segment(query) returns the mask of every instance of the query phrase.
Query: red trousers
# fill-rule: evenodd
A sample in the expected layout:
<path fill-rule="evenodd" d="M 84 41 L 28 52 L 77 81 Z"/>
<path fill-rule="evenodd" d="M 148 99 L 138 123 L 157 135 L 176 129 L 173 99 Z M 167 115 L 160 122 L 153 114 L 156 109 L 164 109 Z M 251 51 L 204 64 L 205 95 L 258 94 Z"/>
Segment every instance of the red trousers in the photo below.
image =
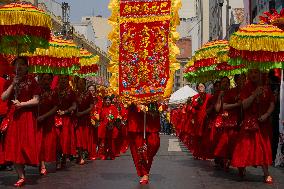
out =
<path fill-rule="evenodd" d="M 159 133 L 155 132 L 156 133 L 147 133 L 146 136 L 146 142 L 147 146 L 146 157 L 140 154 L 138 148 L 144 145 L 143 133 L 141 133 L 129 132 L 130 148 L 133 159 L 137 172 L 138 176 L 142 177 L 143 176 L 149 174 L 153 160 L 154 157 L 158 151 L 160 146 L 160 140 Z"/>
<path fill-rule="evenodd" d="M 109 158 L 114 159 L 116 154 L 117 138 L 113 137 L 113 130 L 108 130 L 106 133 L 106 137 L 104 138 L 99 138 L 99 146 L 98 155 L 100 158 L 104 158 L 111 157 Z"/>

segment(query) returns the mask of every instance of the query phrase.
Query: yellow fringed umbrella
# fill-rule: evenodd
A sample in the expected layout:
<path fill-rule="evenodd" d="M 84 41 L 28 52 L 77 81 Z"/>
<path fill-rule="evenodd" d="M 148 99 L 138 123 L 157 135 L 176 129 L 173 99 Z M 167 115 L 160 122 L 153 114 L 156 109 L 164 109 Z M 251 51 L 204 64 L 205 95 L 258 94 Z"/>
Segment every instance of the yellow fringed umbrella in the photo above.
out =
<path fill-rule="evenodd" d="M 70 40 L 65 40 L 58 37 L 53 37 L 49 43 L 49 48 L 45 49 L 37 48 L 34 53 L 26 53 L 21 55 L 28 56 L 29 60 L 29 71 L 33 73 L 48 73 L 68 75 L 73 75 L 74 70 L 78 70 L 80 65 L 79 62 L 80 54 L 80 50 L 74 42 Z"/>
<path fill-rule="evenodd" d="M 258 24 L 254 24 L 241 28 L 236 32 L 232 35 L 229 42 L 230 48 L 229 57 L 230 55 L 229 65 L 243 65 L 247 68 L 256 68 L 262 70 L 267 70 L 277 68 L 284 68 L 284 31 L 277 27 L 272 25 Z"/>
<path fill-rule="evenodd" d="M 33 52 L 37 47 L 44 48 L 48 48 L 48 42 L 51 36 L 51 31 L 52 23 L 50 15 L 39 9 L 30 4 L 24 3 L 12 3 L 0 7 L 0 53 L 11 54 L 18 55 L 23 52 Z"/>
<path fill-rule="evenodd" d="M 76 75 L 83 78 L 91 76 L 96 76 L 99 67 L 97 63 L 99 62 L 99 56 L 91 53 L 83 48 L 81 48 L 80 51 L 80 68 L 79 70 L 75 70 L 74 73 Z"/>

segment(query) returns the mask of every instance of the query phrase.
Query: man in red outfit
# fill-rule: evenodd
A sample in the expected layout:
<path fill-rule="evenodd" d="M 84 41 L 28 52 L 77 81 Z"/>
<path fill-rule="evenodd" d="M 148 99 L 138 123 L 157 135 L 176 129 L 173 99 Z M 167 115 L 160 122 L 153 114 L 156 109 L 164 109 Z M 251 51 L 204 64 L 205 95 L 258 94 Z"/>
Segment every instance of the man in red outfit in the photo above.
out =
<path fill-rule="evenodd" d="M 128 130 L 130 142 L 130 148 L 131 152 L 137 172 L 138 176 L 141 177 L 140 184 L 148 184 L 150 171 L 154 156 L 155 156 L 158 151 L 160 144 L 160 139 L 159 135 L 160 127 L 160 120 L 158 108 L 157 104 L 151 104 L 148 111 L 146 106 L 138 106 L 132 105 L 129 107 L 128 122 L 128 126 L 129 126 Z M 146 128 L 144 128 L 145 120 L 146 122 Z M 144 115 L 146 111 L 146 120 Z M 145 138 L 143 137 L 145 133 Z"/>

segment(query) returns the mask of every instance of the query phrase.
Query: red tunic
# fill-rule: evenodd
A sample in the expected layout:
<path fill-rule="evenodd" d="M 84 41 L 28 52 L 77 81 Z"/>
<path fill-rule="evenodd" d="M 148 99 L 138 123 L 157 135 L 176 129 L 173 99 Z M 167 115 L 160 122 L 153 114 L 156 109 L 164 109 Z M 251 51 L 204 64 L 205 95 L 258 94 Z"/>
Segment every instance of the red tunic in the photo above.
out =
<path fill-rule="evenodd" d="M 272 161 L 272 155 L 270 142 L 271 138 L 271 124 L 269 119 L 261 124 L 257 119 L 267 111 L 271 102 L 274 102 L 274 97 L 271 91 L 266 86 L 265 88 L 264 94 L 259 97 L 259 99 L 255 99 L 252 105 L 248 108 L 244 110 L 244 119 L 241 126 L 241 130 L 238 136 L 238 140 L 236 142 L 236 146 L 233 154 L 232 161 L 232 166 L 239 167 L 253 166 L 260 165 L 271 165 Z M 252 83 L 248 83 L 244 88 L 241 94 L 241 99 L 245 99 L 249 97 L 256 88 Z M 245 128 L 250 128 L 254 125 L 259 125 L 258 129 L 253 131 Z"/>
<path fill-rule="evenodd" d="M 36 119 L 37 107 L 25 107 L 14 111 L 14 115 L 10 117 L 11 122 L 7 130 L 5 142 L 5 160 L 20 164 L 38 165 L 39 161 L 38 157 L 39 153 L 37 147 L 37 123 Z M 21 102 L 25 102 L 32 99 L 34 95 L 39 95 L 39 87 L 36 81 L 31 76 L 26 76 L 18 85 L 18 90 L 17 99 Z M 13 93 L 8 100 L 10 109 L 12 107 L 11 100 L 15 99 Z M 5 90 L 10 86 L 11 81 L 8 81 L 5 86 Z"/>
<path fill-rule="evenodd" d="M 180 127 L 180 132 L 179 134 L 181 138 L 181 140 L 183 140 L 185 135 L 185 126 L 187 118 L 186 109 L 186 105 L 184 105 L 180 112 L 180 121 L 179 125 L 180 123 L 179 129 Z"/>
<path fill-rule="evenodd" d="M 202 95 L 202 97 L 199 93 L 192 98 L 192 106 L 194 110 L 193 113 L 194 126 L 194 130 L 193 134 L 196 136 L 202 136 L 203 132 L 203 127 L 206 116 L 206 108 L 209 98 L 210 100 L 211 95 L 207 94 Z"/>
<path fill-rule="evenodd" d="M 62 127 L 58 128 L 59 133 L 60 147 L 63 154 L 70 155 L 75 155 L 76 153 L 76 149 L 75 130 L 75 124 L 74 115 L 69 114 L 67 115 L 63 115 L 62 118 Z M 58 109 L 64 111 L 71 107 L 74 102 L 76 102 L 76 96 L 74 92 L 71 88 L 69 88 L 64 91 L 59 93 L 59 104 Z"/>
<path fill-rule="evenodd" d="M 144 129 L 144 113 L 142 112 L 138 112 L 138 110 L 135 106 L 131 106 L 130 108 L 129 106 L 128 119 L 128 132 L 136 132 L 143 133 Z M 146 132 L 150 133 L 159 132 L 160 130 L 160 117 L 158 116 L 153 117 L 152 115 L 147 114 L 146 117 Z"/>
<path fill-rule="evenodd" d="M 234 150 L 235 141 L 237 137 L 238 132 L 237 127 L 241 110 L 240 106 L 236 108 L 227 110 L 221 110 L 217 119 L 221 123 L 217 123 L 221 129 L 217 133 L 217 143 L 215 148 L 214 155 L 221 158 L 231 159 L 232 154 Z M 233 88 L 226 92 L 223 99 L 223 103 L 229 104 L 233 104 L 237 103 L 240 99 L 240 93 L 239 93 L 237 88 Z"/>
<path fill-rule="evenodd" d="M 89 144 L 88 136 L 90 131 L 89 130 L 91 125 L 91 121 L 90 114 L 86 114 L 78 118 L 78 120 L 76 130 L 76 146 L 77 148 L 81 148 L 87 150 L 88 148 L 88 142 Z M 80 112 L 84 111 L 87 109 L 89 109 L 91 104 L 93 104 L 93 100 L 94 101 L 92 96 L 89 92 L 85 94 L 81 94 L 81 95 L 77 97 L 77 111 Z"/>
<path fill-rule="evenodd" d="M 108 107 L 104 106 L 100 114 L 100 119 L 99 134 L 98 133 L 99 138 L 106 138 L 107 136 L 107 126 L 110 122 L 114 122 L 117 118 L 118 116 L 118 112 L 117 108 L 113 105 L 111 105 Z M 117 137 L 118 130 L 114 125 L 112 132 L 112 137 L 115 138 Z M 114 118 L 109 118 L 112 117 Z"/>
<path fill-rule="evenodd" d="M 40 152 L 40 159 L 41 161 L 50 162 L 56 161 L 56 150 L 57 144 L 56 139 L 56 131 L 54 115 L 49 116 L 49 117 L 38 123 L 38 132 L 39 136 L 38 141 L 42 140 L 41 141 Z M 39 105 L 39 114 L 40 116 L 45 114 L 58 105 L 58 94 L 54 91 L 44 91 L 44 89 L 41 89 L 41 93 Z"/>
<path fill-rule="evenodd" d="M 144 127 L 144 112 L 138 112 L 137 106 L 131 105 L 129 108 L 128 120 L 129 122 L 128 127 L 129 125 L 129 130 L 130 148 L 138 176 L 143 176 L 149 174 L 154 157 L 159 149 L 160 143 L 159 133 L 160 129 L 160 115 L 153 116 L 147 113 L 146 120 L 146 142 L 143 135 Z M 147 149 L 140 152 L 145 143 L 147 144 Z"/>
<path fill-rule="evenodd" d="M 92 126 L 89 130 L 88 143 L 88 152 L 90 153 L 90 157 L 94 158 L 95 157 L 97 156 L 97 152 L 98 138 L 98 127 L 95 127 L 93 124 Z M 103 101 L 101 97 L 99 96 L 97 96 L 93 98 L 94 102 L 94 106 L 92 112 L 92 117 L 94 117 L 95 121 L 97 121 L 94 115 L 97 114 L 101 115 L 100 114 L 102 109 Z"/>
<path fill-rule="evenodd" d="M 240 107 L 239 107 L 231 109 L 222 111 L 222 125 L 223 129 L 219 136 L 218 142 L 215 151 L 215 156 L 224 158 L 229 159 L 232 157 L 232 153 L 233 153 L 236 140 L 237 139 L 238 131 L 237 129 L 239 120 L 240 119 L 241 109 Z M 225 93 L 225 95 L 223 101 L 223 103 L 229 104 L 233 104 L 237 103 L 240 99 L 240 93 L 237 88 L 234 88 Z"/>

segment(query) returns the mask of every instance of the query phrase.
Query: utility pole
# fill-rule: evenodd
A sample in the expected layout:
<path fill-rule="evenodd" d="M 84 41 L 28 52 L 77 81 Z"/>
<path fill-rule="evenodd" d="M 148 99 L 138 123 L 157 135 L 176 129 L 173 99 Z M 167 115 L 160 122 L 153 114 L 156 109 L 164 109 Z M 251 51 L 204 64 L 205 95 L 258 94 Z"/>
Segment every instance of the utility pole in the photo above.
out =
<path fill-rule="evenodd" d="M 229 24 L 230 20 L 229 11 L 231 8 L 229 0 L 226 0 L 226 37 L 229 38 L 229 32 L 230 22 Z"/>
<path fill-rule="evenodd" d="M 223 39 L 223 13 L 222 9 L 223 9 L 224 0 L 219 0 L 217 7 L 218 5 L 218 26 L 219 24 L 218 31 L 219 29 L 218 34 L 218 39 Z"/>
<path fill-rule="evenodd" d="M 73 34 L 73 29 L 71 28 L 70 21 L 70 7 L 68 3 L 64 2 L 62 4 L 62 15 L 63 25 L 61 33 L 65 39 L 71 39 Z"/>

